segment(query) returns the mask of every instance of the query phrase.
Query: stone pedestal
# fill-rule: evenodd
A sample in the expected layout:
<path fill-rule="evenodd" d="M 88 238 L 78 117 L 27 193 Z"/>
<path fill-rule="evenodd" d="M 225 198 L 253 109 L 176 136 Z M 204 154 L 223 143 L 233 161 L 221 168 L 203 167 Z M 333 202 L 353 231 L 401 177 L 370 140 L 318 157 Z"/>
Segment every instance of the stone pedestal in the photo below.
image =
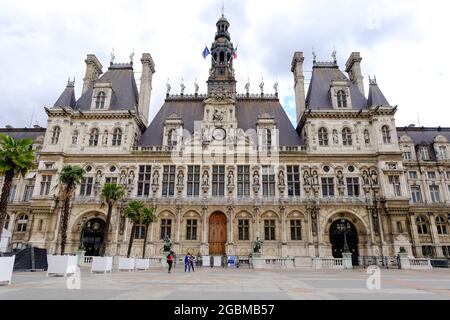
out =
<path fill-rule="evenodd" d="M 230 256 L 234 255 L 234 244 L 230 243 L 227 243 L 226 248 L 226 255 Z"/>
<path fill-rule="evenodd" d="M 399 265 L 400 269 L 404 269 L 406 270 L 411 269 L 410 261 L 409 258 L 408 253 L 400 253 L 398 254 L 399 260 Z"/>
<path fill-rule="evenodd" d="M 288 247 L 286 243 L 283 243 L 281 246 L 281 256 L 283 257 L 287 257 L 289 255 L 289 251 Z"/>
<path fill-rule="evenodd" d="M 163 251 L 162 255 L 161 262 L 163 268 L 168 268 L 167 257 L 168 256 L 170 252 L 168 251 Z"/>
<path fill-rule="evenodd" d="M 254 269 L 263 269 L 265 265 L 265 259 L 261 257 L 261 254 L 259 253 L 253 253 L 252 256 L 252 265 Z"/>
<path fill-rule="evenodd" d="M 352 260 L 352 253 L 342 253 L 343 257 L 343 263 L 344 269 L 353 269 Z"/>
<path fill-rule="evenodd" d="M 85 254 L 86 251 L 82 250 L 78 250 L 76 254 L 77 256 L 77 265 L 80 266 L 83 264 L 84 264 L 84 260 Z"/>
<path fill-rule="evenodd" d="M 294 258 L 292 258 L 288 256 L 287 257 L 285 263 L 285 265 L 287 269 L 291 269 L 295 268 L 294 262 Z"/>

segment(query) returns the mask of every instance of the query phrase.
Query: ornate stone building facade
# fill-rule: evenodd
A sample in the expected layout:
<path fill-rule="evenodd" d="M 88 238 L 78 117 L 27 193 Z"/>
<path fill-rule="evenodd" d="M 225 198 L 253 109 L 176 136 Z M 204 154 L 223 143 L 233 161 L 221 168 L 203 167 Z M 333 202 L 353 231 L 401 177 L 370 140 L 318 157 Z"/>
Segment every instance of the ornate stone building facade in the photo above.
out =
<path fill-rule="evenodd" d="M 106 212 L 99 198 L 99 191 L 105 183 L 122 184 L 126 191 L 126 198 L 114 208 L 108 246 L 109 254 L 125 255 L 130 233 L 135 231 L 134 256 L 141 253 L 144 234 L 148 232 L 147 256 L 161 256 L 164 236 L 171 236 L 176 254 L 191 252 L 201 255 L 250 255 L 257 236 L 263 241 L 262 254 L 267 257 L 296 257 L 307 262 L 312 257 L 340 257 L 345 243 L 341 226 L 345 226 L 346 239 L 355 261 L 364 256 L 395 256 L 403 246 L 411 256 L 449 256 L 450 172 L 449 144 L 450 128 L 397 128 L 395 124 L 396 107 L 390 105 L 374 79 L 370 79 L 370 87 L 366 98 L 359 53 L 352 53 L 346 64 L 345 74 L 339 67 L 335 58 L 329 62 L 314 61 L 311 83 L 306 93 L 303 68 L 304 56 L 300 51 L 294 54 L 292 62 L 297 113 L 297 127 L 292 126 L 278 99 L 277 84 L 273 95 L 264 92 L 264 83 L 260 84 L 260 94 L 245 93 L 237 94 L 233 65 L 234 53 L 227 18 L 221 17 L 217 23 L 217 31 L 211 49 L 211 68 L 209 73 L 207 94 L 185 94 L 183 85 L 179 95 L 171 95 L 169 84 L 164 105 L 147 127 L 154 66 L 151 54 L 142 54 L 143 71 L 138 91 L 134 76 L 133 62 L 122 64 L 111 62 L 106 73 L 95 55 L 88 55 L 81 97 L 75 99 L 74 84 L 70 82 L 53 107 L 44 109 L 48 116 L 48 128 L 20 129 L 4 128 L 0 132 L 16 137 L 33 137 L 39 157 L 37 170 L 14 182 L 6 227 L 13 233 L 8 249 L 18 249 L 27 244 L 46 248 L 53 253 L 59 240 L 59 224 L 61 204 L 58 198 L 58 173 L 65 164 L 80 165 L 86 170 L 86 177 L 76 191 L 69 224 L 67 250 L 74 253 L 83 241 L 87 256 L 98 254 Z M 133 231 L 121 211 L 130 199 L 140 199 L 156 209 L 156 220 L 147 231 L 140 225 Z"/>

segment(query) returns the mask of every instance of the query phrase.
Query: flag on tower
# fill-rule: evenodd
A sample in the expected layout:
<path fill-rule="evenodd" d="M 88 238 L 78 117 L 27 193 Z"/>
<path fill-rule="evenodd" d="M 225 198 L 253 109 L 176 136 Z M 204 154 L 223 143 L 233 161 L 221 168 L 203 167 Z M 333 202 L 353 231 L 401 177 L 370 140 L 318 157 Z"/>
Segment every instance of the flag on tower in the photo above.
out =
<path fill-rule="evenodd" d="M 206 58 L 210 53 L 210 51 L 206 45 L 205 44 L 205 49 L 203 51 L 202 55 L 205 60 Z"/>
<path fill-rule="evenodd" d="M 233 57 L 233 59 L 237 59 L 237 46 L 233 51 L 232 55 Z"/>

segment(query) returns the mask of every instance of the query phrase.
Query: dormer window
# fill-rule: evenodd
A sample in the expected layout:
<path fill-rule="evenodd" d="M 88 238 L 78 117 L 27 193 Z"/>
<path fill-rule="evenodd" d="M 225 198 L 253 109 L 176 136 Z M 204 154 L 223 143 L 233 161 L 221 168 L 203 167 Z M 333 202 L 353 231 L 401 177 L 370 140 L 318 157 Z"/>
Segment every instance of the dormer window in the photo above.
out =
<path fill-rule="evenodd" d="M 419 149 L 420 160 L 430 160 L 430 158 L 429 151 L 427 146 L 421 146 Z"/>
<path fill-rule="evenodd" d="M 329 144 L 328 136 L 328 132 L 326 128 L 320 128 L 319 131 L 318 137 L 319 141 L 319 145 L 322 146 L 328 146 Z"/>
<path fill-rule="evenodd" d="M 339 90 L 337 93 L 337 107 L 340 108 L 346 108 L 348 107 L 347 102 L 347 96 L 344 90 Z"/>
<path fill-rule="evenodd" d="M 391 142 L 391 135 L 390 130 L 388 126 L 383 126 L 382 129 L 382 135 L 384 144 L 390 144 Z"/>
<path fill-rule="evenodd" d="M 59 139 L 61 131 L 60 127 L 57 126 L 53 128 L 51 142 L 53 144 L 57 144 L 59 141 Z"/>
<path fill-rule="evenodd" d="M 168 146 L 176 146 L 177 144 L 177 134 L 176 129 L 170 129 L 168 133 L 167 142 Z"/>
<path fill-rule="evenodd" d="M 342 135 L 343 145 L 346 146 L 352 146 L 352 133 L 350 129 L 348 128 L 344 128 L 342 131 Z"/>
<path fill-rule="evenodd" d="M 121 145 L 122 137 L 122 130 L 120 128 L 116 128 L 113 132 L 113 136 L 112 145 L 115 146 L 119 146 Z"/>
<path fill-rule="evenodd" d="M 89 142 L 89 146 L 97 146 L 98 144 L 99 134 L 99 130 L 95 128 L 91 130 L 90 135 Z"/>
<path fill-rule="evenodd" d="M 448 158 L 447 154 L 447 150 L 446 146 L 439 146 L 439 156 L 440 160 L 447 160 Z"/>
<path fill-rule="evenodd" d="M 96 109 L 103 109 L 105 106 L 106 95 L 104 91 L 100 91 L 97 95 L 96 97 L 96 101 L 95 103 Z"/>
<path fill-rule="evenodd" d="M 272 144 L 272 134 L 270 129 L 265 129 L 264 141 L 264 145 L 268 147 L 270 147 Z"/>

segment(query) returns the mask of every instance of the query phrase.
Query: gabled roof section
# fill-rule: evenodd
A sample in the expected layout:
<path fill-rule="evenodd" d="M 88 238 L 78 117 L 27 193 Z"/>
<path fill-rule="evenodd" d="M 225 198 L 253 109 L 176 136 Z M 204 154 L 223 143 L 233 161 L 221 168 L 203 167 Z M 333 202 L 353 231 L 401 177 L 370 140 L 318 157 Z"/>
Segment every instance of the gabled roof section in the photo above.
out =
<path fill-rule="evenodd" d="M 138 91 L 134 75 L 133 67 L 131 63 L 125 64 L 111 64 L 107 72 L 97 81 L 107 82 L 111 82 L 113 93 L 109 110 L 127 110 L 136 111 L 138 102 Z M 76 103 L 76 110 L 86 111 L 90 111 L 93 91 L 92 85 L 78 100 Z"/>
<path fill-rule="evenodd" d="M 74 81 L 69 80 L 67 85 L 66 87 L 56 102 L 55 101 L 54 107 L 70 107 L 74 108 L 76 105 L 76 101 L 74 87 Z"/>
<path fill-rule="evenodd" d="M 435 141 L 435 138 L 440 135 L 446 138 L 450 143 L 450 128 L 432 127 L 414 127 L 410 126 L 408 127 L 401 127 L 397 128 L 397 132 L 398 138 L 406 134 L 412 139 L 417 150 L 418 146 L 427 146 L 430 152 L 431 160 L 436 160 L 436 153 L 433 146 Z"/>
<path fill-rule="evenodd" d="M 376 79 L 369 79 L 370 83 L 368 99 L 368 105 L 369 107 L 378 106 L 390 106 L 389 102 L 387 100 L 382 92 L 378 86 Z"/>
<path fill-rule="evenodd" d="M 31 128 L 0 128 L 0 134 L 3 134 L 8 135 L 14 139 L 18 139 L 31 138 L 34 142 L 39 137 L 45 135 L 46 129 L 41 127 L 35 126 L 37 127 Z"/>
<path fill-rule="evenodd" d="M 357 86 L 350 82 L 346 75 L 342 72 L 336 64 L 330 63 L 316 63 L 313 67 L 312 77 L 306 99 L 306 103 L 307 109 L 316 110 L 330 110 L 334 109 L 332 105 L 330 94 L 330 88 L 332 80 L 344 80 L 349 81 L 350 87 L 350 91 L 352 103 L 352 109 L 355 110 L 367 109 L 367 101 L 363 94 L 359 91 Z"/>

